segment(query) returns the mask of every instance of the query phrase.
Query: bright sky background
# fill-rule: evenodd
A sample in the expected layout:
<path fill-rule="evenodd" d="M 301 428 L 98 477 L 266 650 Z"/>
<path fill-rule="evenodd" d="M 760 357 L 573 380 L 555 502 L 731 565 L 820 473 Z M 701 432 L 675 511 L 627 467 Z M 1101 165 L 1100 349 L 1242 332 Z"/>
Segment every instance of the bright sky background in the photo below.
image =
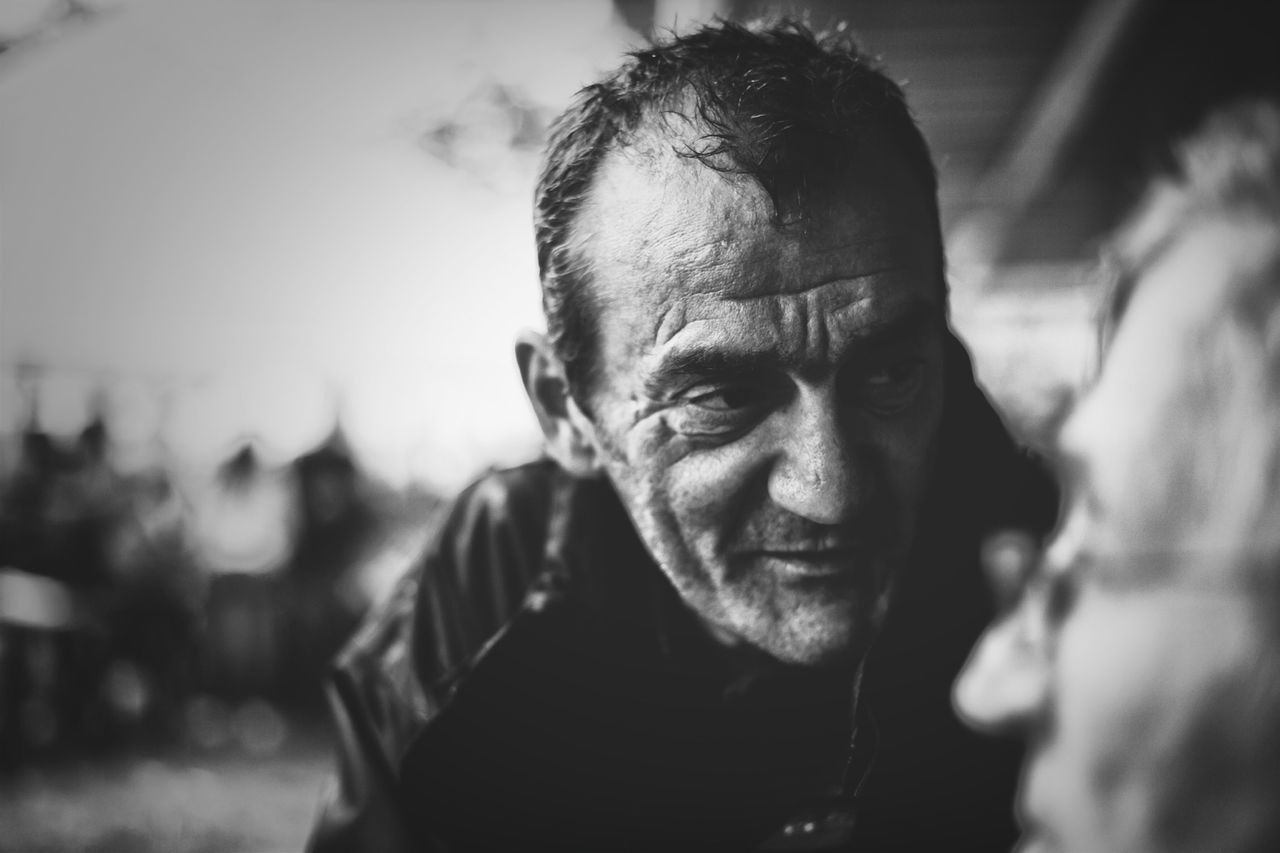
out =
<path fill-rule="evenodd" d="M 250 433 L 281 457 L 304 450 L 329 428 L 336 405 L 362 458 L 393 481 L 413 476 L 451 487 L 491 461 L 512 461 L 536 449 L 535 427 L 517 379 L 510 341 L 521 326 L 541 326 L 530 219 L 534 157 L 507 145 L 510 129 L 491 97 L 497 83 L 549 117 L 636 38 L 611 17 L 609 0 L 514 2 L 463 0 L 131 0 L 109 6 L 106 15 L 0 56 L 0 373 L 22 360 L 51 368 L 41 414 L 52 428 L 73 428 L 98 377 L 109 377 L 120 426 L 142 436 L 161 409 L 149 392 L 172 388 L 164 436 L 181 454 L 214 460 Z M 462 128 L 451 143 L 452 167 L 423 144 L 423 133 L 448 120 Z M 10 424 L 18 418 L 12 386 L 1 398 Z"/>
<path fill-rule="evenodd" d="M 516 375 L 511 342 L 520 327 L 541 327 L 530 211 L 537 145 L 513 148 L 511 116 L 497 102 L 507 96 L 544 121 L 639 38 L 613 18 L 609 0 L 80 0 L 101 14 L 49 30 L 59 0 L 0 0 L 0 39 L 46 31 L 0 56 L 0 433 L 24 425 L 28 406 L 13 369 L 19 362 L 40 365 L 39 422 L 54 433 L 81 429 L 104 380 L 111 435 L 138 449 L 158 430 L 183 465 L 208 469 L 251 436 L 268 461 L 283 462 L 321 441 L 339 414 L 361 461 L 394 484 L 417 480 L 452 490 L 488 464 L 516 462 L 536 452 L 539 439 Z M 1012 412 L 1033 420 L 1056 405 L 1063 385 L 1087 373 L 1092 349 L 1087 293 L 1076 287 L 1051 300 L 1026 298 L 1036 287 L 965 302 L 963 288 L 953 289 L 953 319 L 974 345 L 980 376 Z M 710 0 L 662 0 L 658 20 L 689 22 L 715 8 Z M 1038 270 L 1037 281 L 1064 279 L 1064 272 Z M 429 134 L 443 125 L 455 128 L 450 137 Z"/>

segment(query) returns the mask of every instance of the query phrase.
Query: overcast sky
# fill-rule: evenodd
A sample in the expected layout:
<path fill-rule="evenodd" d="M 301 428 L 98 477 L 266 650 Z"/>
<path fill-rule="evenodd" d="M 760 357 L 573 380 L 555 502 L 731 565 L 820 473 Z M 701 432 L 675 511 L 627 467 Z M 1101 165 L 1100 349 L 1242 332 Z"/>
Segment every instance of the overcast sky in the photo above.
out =
<path fill-rule="evenodd" d="M 184 453 L 215 457 L 240 435 L 255 434 L 275 453 L 294 453 L 328 427 L 336 399 L 360 449 L 388 474 L 413 472 L 451 485 L 487 462 L 527 454 L 537 443 L 514 370 L 510 341 L 519 327 L 540 325 L 529 210 L 535 154 L 516 145 L 508 101 L 530 120 L 544 120 L 634 38 L 611 17 L 609 0 L 532 3 L 420 0 L 128 0 L 95 19 L 0 57 L 0 368 L 26 360 L 55 369 L 55 384 L 82 386 L 102 376 L 133 380 L 132 408 L 145 408 L 146 389 L 159 383 L 178 388 L 165 429 Z M 74 421 L 55 393 L 45 401 L 50 421 Z"/>

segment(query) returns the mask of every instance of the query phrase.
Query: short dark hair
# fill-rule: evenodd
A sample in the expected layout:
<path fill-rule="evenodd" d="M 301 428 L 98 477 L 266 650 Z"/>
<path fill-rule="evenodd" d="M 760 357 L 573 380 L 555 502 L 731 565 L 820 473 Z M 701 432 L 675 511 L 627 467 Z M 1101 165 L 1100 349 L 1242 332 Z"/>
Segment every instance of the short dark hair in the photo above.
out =
<path fill-rule="evenodd" d="M 855 169 L 856 153 L 874 143 L 879 151 L 896 152 L 932 218 L 939 272 L 943 255 L 938 219 L 936 172 L 927 146 L 898 86 L 860 48 L 844 26 L 816 34 L 794 19 L 742 25 L 721 21 L 630 53 L 619 69 L 579 91 L 569 108 L 553 123 L 535 193 L 534 223 L 544 310 L 551 344 L 565 366 L 570 388 L 580 403 L 591 376 L 597 347 L 595 313 L 583 251 L 573 242 L 572 226 L 588 197 L 597 170 L 610 151 L 628 146 L 638 131 L 674 115 L 690 122 L 701 134 L 694 142 L 676 143 L 676 153 L 717 170 L 750 176 L 765 189 L 779 218 L 799 210 L 808 196 L 833 182 L 832 169 L 847 174 Z"/>

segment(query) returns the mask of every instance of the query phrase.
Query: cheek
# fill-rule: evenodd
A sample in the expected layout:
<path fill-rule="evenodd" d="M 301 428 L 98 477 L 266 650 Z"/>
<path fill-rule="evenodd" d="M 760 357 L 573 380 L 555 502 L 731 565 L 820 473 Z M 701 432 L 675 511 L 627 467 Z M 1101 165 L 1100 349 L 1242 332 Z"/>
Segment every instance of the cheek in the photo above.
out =
<path fill-rule="evenodd" d="M 1220 691 L 1220 681 L 1244 656 L 1237 626 L 1246 622 L 1239 613 L 1218 612 L 1220 608 L 1200 602 L 1188 604 L 1146 592 L 1112 596 L 1086 593 L 1064 626 L 1058 645 L 1053 738 L 1041 772 L 1045 801 L 1059 797 L 1067 819 L 1084 828 L 1091 827 L 1107 841 L 1103 849 L 1142 849 L 1158 830 L 1163 816 L 1190 814 L 1207 792 L 1201 767 L 1190 759 L 1204 709 Z"/>
<path fill-rule="evenodd" d="M 614 474 L 655 525 L 669 532 L 678 528 L 680 537 L 704 554 L 720 548 L 747 520 L 766 497 L 769 455 L 754 433 L 720 445 L 683 436 L 671 429 L 663 412 L 637 422 L 624 437 Z"/>
<path fill-rule="evenodd" d="M 1025 796 L 1032 814 L 1045 821 L 1070 853 L 1129 850 L 1133 828 L 1126 825 L 1144 807 L 1132 797 L 1144 790 L 1144 761 L 1138 757 L 1148 750 L 1142 723 L 1151 711 L 1148 668 L 1152 661 L 1132 626 L 1109 608 L 1095 606 L 1086 593 L 1074 608 L 1056 639 L 1046 739 L 1029 764 Z"/>
<path fill-rule="evenodd" d="M 674 456 L 662 472 L 673 511 L 681 515 L 689 525 L 701 531 L 713 533 L 721 529 L 736 527 L 766 493 L 768 454 L 747 436 L 724 445 L 699 447 L 686 446 L 683 453 Z"/>
<path fill-rule="evenodd" d="M 1135 757 L 1146 748 L 1143 736 L 1158 708 L 1163 692 L 1159 675 L 1165 662 L 1161 644 L 1163 621 L 1150 614 L 1123 607 L 1123 599 L 1113 601 L 1086 590 L 1064 624 L 1056 647 L 1056 725 L 1065 746 L 1070 741 L 1082 756 L 1089 756 L 1099 782 L 1114 782 L 1134 769 L 1121 763 L 1120 756 Z"/>
<path fill-rule="evenodd" d="M 1244 661 L 1256 660 L 1257 648 L 1247 613 L 1240 602 L 1146 592 L 1110 595 L 1086 590 L 1063 626 L 1057 648 L 1051 729 L 1046 748 L 1033 762 L 1027 796 L 1034 809 L 1055 817 L 1052 824 L 1076 842 L 1067 846 L 1074 850 L 1127 850 L 1160 849 L 1162 826 L 1224 826 L 1229 819 L 1212 810 L 1215 797 L 1234 776 L 1219 765 L 1224 750 L 1218 738 L 1249 727 L 1233 719 L 1219 720 L 1227 685 L 1249 683 Z"/>

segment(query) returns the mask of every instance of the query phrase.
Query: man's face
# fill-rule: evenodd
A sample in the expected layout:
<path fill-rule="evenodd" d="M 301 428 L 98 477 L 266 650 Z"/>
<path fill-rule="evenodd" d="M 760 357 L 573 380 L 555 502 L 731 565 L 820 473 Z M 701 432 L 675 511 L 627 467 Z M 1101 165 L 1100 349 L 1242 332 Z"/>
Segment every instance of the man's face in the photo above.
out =
<path fill-rule="evenodd" d="M 929 474 L 943 397 L 941 287 L 931 239 L 936 230 L 923 211 L 902 201 L 910 192 L 850 191 L 838 202 L 817 203 L 798 224 L 777 225 L 766 193 L 751 179 L 716 172 L 658 146 L 651 156 L 612 153 L 603 165 L 578 224 L 599 308 L 600 369 L 589 395 L 593 435 L 608 474 L 650 551 L 685 600 L 719 638 L 731 644 L 745 642 L 785 662 L 814 665 L 853 659 L 863 652 L 885 607 L 891 577 L 906 556 Z"/>
<path fill-rule="evenodd" d="M 1098 381 L 1064 426 L 1059 447 L 1073 476 L 1067 513 L 1018 609 L 987 632 L 956 685 L 959 712 L 981 728 L 1022 725 L 1031 739 L 1020 802 L 1025 832 L 1022 849 L 1058 853 L 1135 853 L 1184 849 L 1232 850 L 1274 806 L 1276 792 L 1258 785 L 1259 727 L 1255 707 L 1244 701 L 1270 651 L 1251 600 L 1213 534 L 1223 529 L 1197 499 L 1195 464 L 1217 457 L 1216 412 L 1196 408 L 1187 378 L 1207 368 L 1206 321 L 1219 311 L 1233 265 L 1256 250 L 1256 237 L 1201 225 L 1187 234 L 1141 278 Z"/>

